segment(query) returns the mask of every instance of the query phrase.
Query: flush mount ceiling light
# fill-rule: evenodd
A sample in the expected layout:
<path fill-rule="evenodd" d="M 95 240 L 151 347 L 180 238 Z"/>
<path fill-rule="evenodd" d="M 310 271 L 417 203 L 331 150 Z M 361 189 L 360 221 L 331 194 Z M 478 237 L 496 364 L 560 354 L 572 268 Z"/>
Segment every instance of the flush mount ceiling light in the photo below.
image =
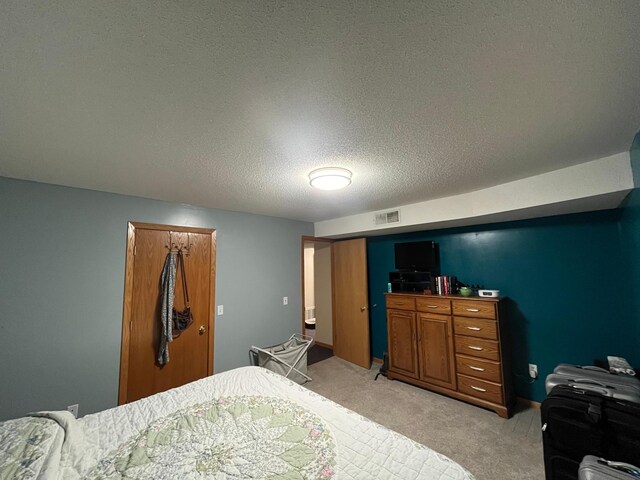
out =
<path fill-rule="evenodd" d="M 311 186 L 323 190 L 335 190 L 343 188 L 349 185 L 351 181 L 352 172 L 346 169 L 337 167 L 326 167 L 317 169 L 309 173 L 309 179 Z"/>

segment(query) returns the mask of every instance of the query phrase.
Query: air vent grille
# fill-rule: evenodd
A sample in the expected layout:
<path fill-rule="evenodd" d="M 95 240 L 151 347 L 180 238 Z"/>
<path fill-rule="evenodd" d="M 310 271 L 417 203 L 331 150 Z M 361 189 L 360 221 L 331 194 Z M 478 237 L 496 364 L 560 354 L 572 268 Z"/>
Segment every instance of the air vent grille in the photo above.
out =
<path fill-rule="evenodd" d="M 374 219 L 375 225 L 383 225 L 393 223 L 400 223 L 400 214 L 399 210 L 394 210 L 396 211 L 392 211 L 381 213 L 375 214 Z"/>

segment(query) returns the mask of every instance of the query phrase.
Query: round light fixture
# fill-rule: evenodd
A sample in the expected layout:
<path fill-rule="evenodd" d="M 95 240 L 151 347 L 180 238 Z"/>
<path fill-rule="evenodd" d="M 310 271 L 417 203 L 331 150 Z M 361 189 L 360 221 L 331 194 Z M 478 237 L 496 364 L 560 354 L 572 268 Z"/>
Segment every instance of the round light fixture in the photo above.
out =
<path fill-rule="evenodd" d="M 311 186 L 323 190 L 335 190 L 343 188 L 347 186 L 351 183 L 351 179 L 352 173 L 346 169 L 338 167 L 328 167 L 317 169 L 308 174 Z"/>

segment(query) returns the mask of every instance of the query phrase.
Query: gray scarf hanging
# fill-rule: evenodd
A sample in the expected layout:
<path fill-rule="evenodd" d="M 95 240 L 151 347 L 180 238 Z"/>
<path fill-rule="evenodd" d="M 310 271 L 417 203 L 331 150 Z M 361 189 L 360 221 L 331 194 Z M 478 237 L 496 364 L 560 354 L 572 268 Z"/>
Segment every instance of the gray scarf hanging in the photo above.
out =
<path fill-rule="evenodd" d="M 160 347 L 157 360 L 160 365 L 168 363 L 170 358 L 168 345 L 173 339 L 172 328 L 172 311 L 174 302 L 177 262 L 177 256 L 176 252 L 170 252 L 166 258 L 161 277 L 161 287 L 162 291 L 161 302 L 161 322 Z"/>

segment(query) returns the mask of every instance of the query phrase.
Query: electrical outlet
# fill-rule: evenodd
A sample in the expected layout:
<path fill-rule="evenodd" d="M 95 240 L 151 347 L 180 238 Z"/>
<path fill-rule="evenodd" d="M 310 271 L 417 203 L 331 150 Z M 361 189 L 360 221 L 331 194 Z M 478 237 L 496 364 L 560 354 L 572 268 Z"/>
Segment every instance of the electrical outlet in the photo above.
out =
<path fill-rule="evenodd" d="M 288 305 L 288 297 L 284 296 L 286 297 L 283 297 L 283 305 Z"/>
<path fill-rule="evenodd" d="M 67 407 L 67 410 L 73 414 L 76 419 L 78 416 L 79 404 L 75 404 Z"/>
<path fill-rule="evenodd" d="M 222 316 L 224 311 L 223 306 L 224 305 L 218 305 L 217 308 L 217 314 L 218 316 Z"/>
<path fill-rule="evenodd" d="M 537 365 L 533 364 L 529 364 L 529 374 L 532 379 L 536 379 L 538 376 L 538 369 Z"/>

